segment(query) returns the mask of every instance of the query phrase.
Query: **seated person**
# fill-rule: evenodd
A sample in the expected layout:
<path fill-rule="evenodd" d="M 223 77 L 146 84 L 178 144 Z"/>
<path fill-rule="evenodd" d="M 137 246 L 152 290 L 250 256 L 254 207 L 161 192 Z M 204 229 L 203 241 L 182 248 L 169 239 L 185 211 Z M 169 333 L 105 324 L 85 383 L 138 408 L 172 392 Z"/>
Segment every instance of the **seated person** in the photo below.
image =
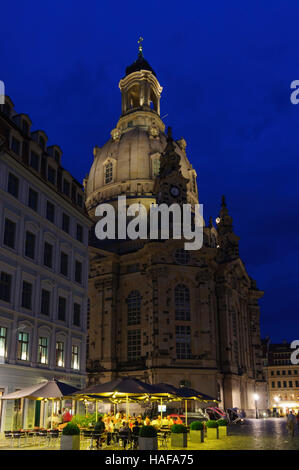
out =
<path fill-rule="evenodd" d="M 123 442 L 124 449 L 126 448 L 127 444 L 130 439 L 131 435 L 131 431 L 129 425 L 124 420 L 121 427 L 119 430 L 119 435 L 118 439 L 121 438 Z"/>
<path fill-rule="evenodd" d="M 156 428 L 159 429 L 162 427 L 162 419 L 160 414 L 158 417 L 155 417 L 151 424 Z"/>
<path fill-rule="evenodd" d="M 136 419 L 135 422 L 133 424 L 132 431 L 132 435 L 134 449 L 138 447 L 138 439 L 140 428 L 141 427 Z"/>
<path fill-rule="evenodd" d="M 103 434 L 105 430 L 105 424 L 104 424 L 102 416 L 100 416 L 99 415 L 98 420 L 94 427 L 94 432 L 98 434 Z M 96 444 L 97 450 L 100 446 L 101 448 L 101 440 L 99 435 L 96 439 Z"/>

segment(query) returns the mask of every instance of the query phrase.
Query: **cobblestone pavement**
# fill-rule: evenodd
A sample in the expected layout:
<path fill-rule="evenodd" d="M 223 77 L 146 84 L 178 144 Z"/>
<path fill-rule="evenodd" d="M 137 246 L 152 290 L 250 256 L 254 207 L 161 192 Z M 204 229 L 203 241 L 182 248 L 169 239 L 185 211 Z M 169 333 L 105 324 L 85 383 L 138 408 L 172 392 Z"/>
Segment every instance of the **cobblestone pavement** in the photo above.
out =
<path fill-rule="evenodd" d="M 285 418 L 268 418 L 266 419 L 251 419 L 245 420 L 245 424 L 241 425 L 231 425 L 228 429 L 228 436 L 220 439 L 212 440 L 205 439 L 205 442 L 200 444 L 192 444 L 188 439 L 188 445 L 187 449 L 177 448 L 172 448 L 168 445 L 168 450 L 187 450 L 191 451 L 202 450 L 299 450 L 299 425 L 295 425 L 295 435 L 292 439 L 288 434 Z M 15 447 L 15 450 L 55 450 L 47 447 L 34 447 L 23 447 L 19 448 Z M 0 446 L 0 450 L 11 450 L 11 447 L 4 446 Z M 115 446 L 111 446 L 106 450 L 120 450 Z M 56 446 L 55 451 L 58 450 Z"/>

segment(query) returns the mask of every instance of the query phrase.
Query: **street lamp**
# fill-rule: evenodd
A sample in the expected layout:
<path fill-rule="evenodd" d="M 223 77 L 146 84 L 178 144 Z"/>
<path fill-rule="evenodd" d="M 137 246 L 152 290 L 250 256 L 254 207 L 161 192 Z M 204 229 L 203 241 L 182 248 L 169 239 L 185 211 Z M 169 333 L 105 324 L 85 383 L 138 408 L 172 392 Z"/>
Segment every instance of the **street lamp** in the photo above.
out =
<path fill-rule="evenodd" d="M 255 405 L 256 414 L 256 418 L 257 420 L 259 416 L 258 415 L 257 403 L 259 399 L 259 395 L 255 393 L 254 395 Z"/>

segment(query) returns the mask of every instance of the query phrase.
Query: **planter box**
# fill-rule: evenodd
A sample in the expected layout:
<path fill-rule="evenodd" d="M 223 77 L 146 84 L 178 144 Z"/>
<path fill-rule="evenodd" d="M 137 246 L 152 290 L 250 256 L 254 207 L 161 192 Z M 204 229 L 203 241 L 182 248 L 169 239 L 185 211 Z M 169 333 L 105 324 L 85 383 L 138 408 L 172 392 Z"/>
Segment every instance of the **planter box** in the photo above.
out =
<path fill-rule="evenodd" d="M 195 443 L 200 443 L 204 442 L 204 430 L 190 430 L 190 442 Z"/>
<path fill-rule="evenodd" d="M 219 426 L 218 429 L 219 438 L 227 436 L 227 426 Z"/>
<path fill-rule="evenodd" d="M 174 447 L 187 447 L 187 433 L 171 433 L 171 446 Z"/>
<path fill-rule="evenodd" d="M 68 435 L 63 435 L 61 436 L 60 449 L 63 450 L 80 450 L 80 435 L 66 436 Z"/>
<path fill-rule="evenodd" d="M 158 448 L 158 441 L 157 437 L 152 438 L 146 437 L 138 437 L 138 444 L 139 450 L 157 450 Z"/>
<path fill-rule="evenodd" d="M 219 435 L 218 437 L 218 428 L 207 428 L 207 438 L 210 439 L 218 439 Z"/>

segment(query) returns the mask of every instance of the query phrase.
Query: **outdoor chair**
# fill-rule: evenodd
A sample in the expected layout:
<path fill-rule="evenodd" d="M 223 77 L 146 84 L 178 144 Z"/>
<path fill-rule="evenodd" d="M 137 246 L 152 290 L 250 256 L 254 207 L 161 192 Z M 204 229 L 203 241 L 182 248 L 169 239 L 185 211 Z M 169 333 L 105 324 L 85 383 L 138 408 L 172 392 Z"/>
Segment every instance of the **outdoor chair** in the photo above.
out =
<path fill-rule="evenodd" d="M 82 442 L 82 447 L 80 444 L 80 448 L 84 448 L 89 449 L 92 447 L 92 437 L 93 431 L 91 430 L 82 430 L 80 434 L 80 442 Z"/>
<path fill-rule="evenodd" d="M 128 448 L 131 448 L 132 446 L 132 439 L 131 434 L 122 432 L 119 432 L 117 438 L 118 442 L 118 446 L 120 447 L 120 443 L 122 443 L 124 448 L 125 449 L 128 445 Z"/>
<path fill-rule="evenodd" d="M 98 449 L 102 448 L 104 441 L 105 443 L 106 437 L 105 433 L 93 432 L 92 432 L 90 444 L 90 450 L 95 449 L 93 448 Z M 95 444 L 94 446 L 94 442 L 95 440 Z"/>
<path fill-rule="evenodd" d="M 166 431 L 159 431 L 157 435 L 158 439 L 158 444 L 159 448 L 163 448 L 168 449 L 169 438 L 170 436 L 170 431 L 168 430 L 164 430 Z"/>
<path fill-rule="evenodd" d="M 38 445 L 41 446 L 45 446 L 47 443 L 48 438 L 48 434 L 46 430 L 41 430 L 37 432 L 38 436 Z"/>
<path fill-rule="evenodd" d="M 4 431 L 5 440 L 8 440 L 10 444 L 11 447 L 13 447 L 13 435 L 12 431 Z"/>
<path fill-rule="evenodd" d="M 13 436 L 13 440 L 14 442 L 17 441 L 18 445 L 18 447 L 21 447 L 21 443 L 26 441 L 26 433 L 23 431 L 12 431 Z"/>

